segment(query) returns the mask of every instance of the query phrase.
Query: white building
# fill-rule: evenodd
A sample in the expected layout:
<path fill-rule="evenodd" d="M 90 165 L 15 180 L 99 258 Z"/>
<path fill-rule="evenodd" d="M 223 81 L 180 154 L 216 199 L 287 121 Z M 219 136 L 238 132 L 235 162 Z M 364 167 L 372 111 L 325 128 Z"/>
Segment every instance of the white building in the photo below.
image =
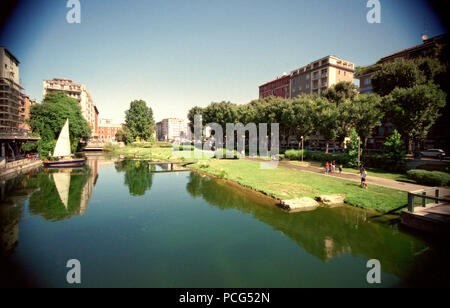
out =
<path fill-rule="evenodd" d="M 190 140 L 190 132 L 187 121 L 182 119 L 172 118 L 167 118 L 169 119 L 164 119 L 156 124 L 156 133 L 158 141 L 167 141 L 171 142 L 177 140 L 179 141 Z"/>

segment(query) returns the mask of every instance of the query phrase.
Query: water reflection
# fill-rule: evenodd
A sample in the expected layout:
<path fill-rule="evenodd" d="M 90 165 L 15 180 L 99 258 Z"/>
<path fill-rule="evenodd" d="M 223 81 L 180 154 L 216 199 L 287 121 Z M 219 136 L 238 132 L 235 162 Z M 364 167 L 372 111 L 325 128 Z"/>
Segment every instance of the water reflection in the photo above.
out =
<path fill-rule="evenodd" d="M 153 173 L 150 171 L 156 167 L 153 165 L 149 166 L 147 161 L 139 160 L 126 159 L 115 163 L 115 167 L 118 172 L 124 172 L 124 183 L 128 186 L 130 195 L 135 196 L 140 196 L 144 195 L 146 191 L 151 189 L 153 180 Z"/>
<path fill-rule="evenodd" d="M 186 189 L 193 197 L 201 197 L 209 203 L 222 209 L 236 209 L 242 212 L 249 213 L 255 218 L 283 233 L 311 254 L 325 262 L 344 254 L 349 254 L 366 258 L 380 260 L 383 267 L 383 271 L 388 272 L 400 277 L 413 267 L 415 256 L 428 247 L 426 243 L 398 230 L 397 224 L 391 224 L 387 221 L 375 221 L 368 219 L 371 214 L 361 209 L 351 207 L 333 208 L 335 209 L 320 208 L 314 211 L 290 214 L 282 211 L 270 204 L 266 206 L 255 205 L 253 196 L 236 187 L 231 186 L 223 181 L 218 181 L 192 172 Z"/>

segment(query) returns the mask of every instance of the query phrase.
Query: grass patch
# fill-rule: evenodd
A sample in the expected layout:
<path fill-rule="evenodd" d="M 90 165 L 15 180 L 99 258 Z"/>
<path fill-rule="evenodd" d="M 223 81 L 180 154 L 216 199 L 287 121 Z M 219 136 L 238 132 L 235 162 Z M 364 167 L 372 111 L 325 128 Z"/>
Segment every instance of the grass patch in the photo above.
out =
<path fill-rule="evenodd" d="M 313 198 L 322 194 L 345 194 L 347 203 L 352 205 L 375 210 L 382 212 L 387 212 L 406 204 L 407 202 L 407 193 L 405 192 L 388 188 L 372 185 L 367 189 L 363 189 L 359 187 L 359 183 L 347 180 L 315 174 L 287 168 L 279 167 L 272 169 L 264 169 L 260 168 L 260 163 L 246 160 L 210 160 L 207 164 L 197 165 L 192 165 L 191 168 L 200 170 L 227 179 L 234 181 L 280 199 L 291 199 L 305 196 Z"/>

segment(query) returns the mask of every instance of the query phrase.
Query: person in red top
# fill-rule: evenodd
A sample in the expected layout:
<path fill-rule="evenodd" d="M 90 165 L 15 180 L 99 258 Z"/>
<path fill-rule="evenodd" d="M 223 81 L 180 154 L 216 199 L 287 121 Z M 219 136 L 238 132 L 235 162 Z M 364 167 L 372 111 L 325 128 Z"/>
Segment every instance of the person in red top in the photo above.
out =
<path fill-rule="evenodd" d="M 325 164 L 325 174 L 328 175 L 329 169 L 330 166 L 328 160 Z"/>

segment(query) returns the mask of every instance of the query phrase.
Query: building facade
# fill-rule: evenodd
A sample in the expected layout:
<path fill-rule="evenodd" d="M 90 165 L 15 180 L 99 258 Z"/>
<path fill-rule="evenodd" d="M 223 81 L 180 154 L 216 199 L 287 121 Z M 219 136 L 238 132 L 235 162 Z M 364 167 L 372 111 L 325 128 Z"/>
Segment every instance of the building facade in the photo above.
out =
<path fill-rule="evenodd" d="M 176 140 L 181 141 L 186 140 L 190 140 L 191 136 L 187 121 L 182 119 L 172 118 L 167 118 L 169 119 L 164 119 L 156 124 L 156 136 L 158 141 L 172 142 Z"/>
<path fill-rule="evenodd" d="M 31 130 L 30 126 L 28 125 L 26 121 L 30 118 L 30 114 L 31 108 L 34 105 L 38 102 L 34 100 L 29 98 L 29 96 L 25 94 L 21 94 L 21 99 L 20 103 L 21 103 L 19 110 L 19 116 L 21 123 L 20 121 L 19 128 L 21 130 L 23 130 L 29 133 Z"/>
<path fill-rule="evenodd" d="M 116 124 L 111 121 L 113 120 L 107 119 L 100 119 L 98 125 L 98 129 L 99 133 L 98 137 L 98 141 L 103 142 L 115 142 L 116 140 L 115 136 L 117 132 L 117 131 L 121 130 L 123 125 L 121 124 Z"/>
<path fill-rule="evenodd" d="M 274 80 L 266 83 L 260 86 L 259 89 L 259 98 L 261 99 L 266 97 L 273 96 L 285 98 L 289 98 L 290 96 L 290 76 L 287 74 L 284 75 Z"/>
<path fill-rule="evenodd" d="M 61 91 L 70 97 L 76 99 L 80 103 L 81 111 L 83 116 L 89 124 L 92 130 L 92 137 L 95 137 L 95 127 L 96 115 L 95 106 L 92 98 L 86 86 L 80 83 L 76 83 L 71 80 L 55 78 L 51 80 L 43 80 L 43 96 L 45 97 L 47 93 L 57 91 Z"/>
<path fill-rule="evenodd" d="M 353 83 L 354 77 L 354 63 L 332 56 L 328 56 L 321 59 L 314 61 L 309 64 L 291 72 L 290 77 L 291 86 L 290 87 L 290 97 L 294 98 L 295 97 L 302 94 L 316 94 L 320 95 L 322 91 L 323 91 L 339 82 L 349 82 Z"/>

